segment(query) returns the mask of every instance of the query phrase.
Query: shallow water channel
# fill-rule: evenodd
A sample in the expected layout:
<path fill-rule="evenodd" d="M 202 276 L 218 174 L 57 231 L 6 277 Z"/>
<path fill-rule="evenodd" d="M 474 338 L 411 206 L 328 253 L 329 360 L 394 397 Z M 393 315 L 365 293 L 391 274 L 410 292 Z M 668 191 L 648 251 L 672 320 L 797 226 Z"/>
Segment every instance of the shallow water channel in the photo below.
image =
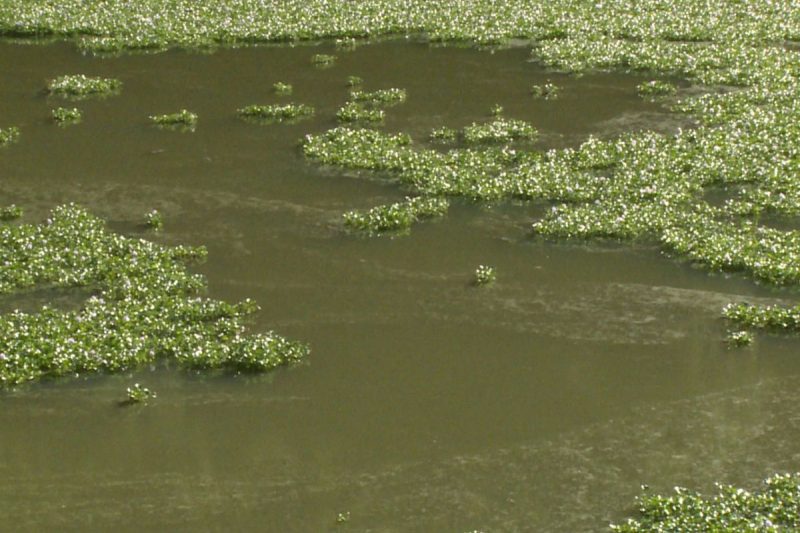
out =
<path fill-rule="evenodd" d="M 313 345 L 308 362 L 259 377 L 194 374 L 161 366 L 120 375 L 66 379 L 0 392 L 0 522 L 17 530 L 504 531 L 599 531 L 631 514 L 641 483 L 663 492 L 678 484 L 709 491 L 714 480 L 752 485 L 775 471 L 794 470 L 800 455 L 800 419 L 793 408 L 800 399 L 800 340 L 761 335 L 751 349 L 731 350 L 725 346 L 721 306 L 744 297 L 769 300 L 792 297 L 735 276 L 711 275 L 643 244 L 551 243 L 530 237 L 529 224 L 548 207 L 538 204 L 456 202 L 444 219 L 415 226 L 407 238 L 362 238 L 342 231 L 341 213 L 402 199 L 403 191 L 384 177 L 322 168 L 304 159 L 298 144 L 303 135 L 334 127 L 336 110 L 347 100 L 346 77 L 362 76 L 366 89 L 407 88 L 408 102 L 387 110 L 386 130 L 405 131 L 422 144 L 432 127 L 486 120 L 492 104 L 503 105 L 506 116 L 530 121 L 542 132 L 538 148 L 573 146 L 590 134 L 611 136 L 636 127 L 670 131 L 686 122 L 636 95 L 637 76 L 607 75 L 572 77 L 543 70 L 524 48 L 490 51 L 393 41 L 337 52 L 332 45 L 248 48 L 203 54 L 180 51 L 109 58 L 85 57 L 68 45 L 0 44 L 0 126 L 17 125 L 22 133 L 19 142 L 0 149 L 0 203 L 24 206 L 26 222 L 38 221 L 55 205 L 75 201 L 108 220 L 114 230 L 171 244 L 206 244 L 210 259 L 196 269 L 208 277 L 211 296 L 233 301 L 252 296 L 262 305 L 252 330 L 274 330 Z M 122 79 L 121 95 L 72 103 L 43 95 L 46 79 L 74 72 Z M 315 118 L 289 125 L 258 125 L 239 120 L 234 110 L 249 104 L 290 102 L 315 105 Z M 0 297 L 0 309 L 79 306 L 84 292 L 41 292 Z M 156 129 L 146 117 L 185 108 L 201 117 L 193 134 Z M 134 381 L 159 393 L 150 405 L 120 408 L 117 404 Z M 61 105 L 83 109 L 83 122 L 62 129 L 51 121 L 50 110 Z M 499 276 L 494 286 L 478 288 L 469 285 L 478 264 L 493 264 Z M 528 89 L 550 79 L 563 89 L 557 101 L 533 100 Z M 165 230 L 155 235 L 142 227 L 143 214 L 155 207 L 164 214 Z M 336 53 L 339 61 L 327 70 L 313 67 L 309 59 L 316 53 Z M 291 97 L 273 95 L 271 85 L 279 80 L 295 86 Z"/>

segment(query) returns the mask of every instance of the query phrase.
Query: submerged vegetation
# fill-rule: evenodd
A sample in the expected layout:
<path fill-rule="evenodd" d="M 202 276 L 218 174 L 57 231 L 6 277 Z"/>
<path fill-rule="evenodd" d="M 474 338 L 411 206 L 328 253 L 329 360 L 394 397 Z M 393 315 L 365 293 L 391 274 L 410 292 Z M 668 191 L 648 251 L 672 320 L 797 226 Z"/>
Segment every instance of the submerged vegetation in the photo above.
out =
<path fill-rule="evenodd" d="M 151 121 L 160 126 L 177 127 L 192 129 L 196 126 L 198 119 L 198 115 L 183 108 L 181 111 L 175 113 L 151 116 L 149 117 Z"/>
<path fill-rule="evenodd" d="M 4 266 L 0 276 L 0 293 L 11 293 L 41 287 L 85 287 L 94 292 L 77 311 L 63 311 L 45 306 L 37 313 L 13 312 L 0 315 L 0 385 L 7 386 L 43 378 L 90 372 L 117 372 L 166 357 L 187 368 L 210 369 L 219 368 L 238 372 L 264 371 L 304 358 L 310 349 L 304 344 L 286 339 L 274 333 L 245 334 L 245 318 L 259 308 L 249 299 L 234 305 L 204 297 L 205 279 L 187 271 L 187 264 L 202 259 L 206 253 L 203 248 L 165 247 L 144 240 L 125 237 L 108 231 L 102 221 L 80 208 L 71 205 L 56 208 L 44 223 L 0 227 L 0 259 Z"/>
<path fill-rule="evenodd" d="M 18 127 L 13 127 L 0 128 L 0 146 L 6 145 L 16 141 L 20 134 Z"/>
<path fill-rule="evenodd" d="M 52 94 L 75 98 L 84 98 L 97 95 L 102 96 L 118 93 L 122 86 L 121 81 L 112 78 L 90 77 L 80 74 L 76 75 L 64 75 L 48 81 L 47 90 Z"/>
<path fill-rule="evenodd" d="M 796 531 L 800 526 L 800 475 L 779 474 L 766 479 L 762 490 L 752 492 L 736 487 L 719 485 L 717 494 L 707 497 L 677 486 L 674 495 L 666 496 L 644 494 L 637 499 L 640 517 L 611 527 L 613 531 L 621 533 L 657 532 L 746 532 L 767 532 Z"/>
<path fill-rule="evenodd" d="M 345 225 L 353 229 L 363 231 L 373 235 L 388 232 L 405 232 L 416 222 L 422 219 L 432 218 L 442 216 L 448 211 L 449 203 L 446 199 L 438 198 L 414 197 L 416 198 L 406 198 L 404 201 L 375 207 L 365 212 L 349 211 L 343 215 Z"/>
<path fill-rule="evenodd" d="M 81 121 L 82 117 L 81 111 L 77 108 L 68 108 L 60 107 L 53 110 L 52 113 L 53 119 L 59 124 L 65 125 L 68 124 L 73 124 Z"/>
<path fill-rule="evenodd" d="M 291 104 L 280 105 L 276 104 L 270 105 L 251 105 L 238 109 L 237 113 L 244 118 L 265 120 L 278 122 L 296 120 L 314 115 L 314 108 L 304 104 Z"/>

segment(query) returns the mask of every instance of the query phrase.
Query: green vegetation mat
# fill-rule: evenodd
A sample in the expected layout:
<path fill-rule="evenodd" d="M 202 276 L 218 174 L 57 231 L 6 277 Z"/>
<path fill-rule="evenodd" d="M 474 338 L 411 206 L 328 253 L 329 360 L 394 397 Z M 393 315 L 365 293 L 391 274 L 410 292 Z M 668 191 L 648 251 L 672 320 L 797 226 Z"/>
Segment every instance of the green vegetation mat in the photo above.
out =
<path fill-rule="evenodd" d="M 0 294 L 35 288 L 84 287 L 94 292 L 77 311 L 64 311 L 48 307 L 31 314 L 18 311 L 0 315 L 0 387 L 38 379 L 87 372 L 116 372 L 168 357 L 185 367 L 208 369 L 219 368 L 234 371 L 264 371 L 299 360 L 308 354 L 308 347 L 273 333 L 245 334 L 245 317 L 257 309 L 257 305 L 249 299 L 234 305 L 204 297 L 205 281 L 202 276 L 189 273 L 185 264 L 204 258 L 205 249 L 180 246 L 168 248 L 144 240 L 125 237 L 108 231 L 101 220 L 74 206 L 61 206 L 52 212 L 49 219 L 43 223 L 0 227 Z"/>

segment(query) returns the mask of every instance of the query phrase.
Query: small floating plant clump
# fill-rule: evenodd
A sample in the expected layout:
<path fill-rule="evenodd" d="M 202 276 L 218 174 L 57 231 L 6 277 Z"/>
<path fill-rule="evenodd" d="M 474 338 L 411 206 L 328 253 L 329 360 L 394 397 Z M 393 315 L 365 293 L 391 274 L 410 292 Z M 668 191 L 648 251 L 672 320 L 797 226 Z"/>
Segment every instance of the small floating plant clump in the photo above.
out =
<path fill-rule="evenodd" d="M 474 272 L 474 276 L 473 283 L 478 286 L 487 285 L 496 282 L 496 273 L 495 268 L 490 266 L 484 265 L 479 265 Z"/>
<path fill-rule="evenodd" d="M 68 108 L 60 107 L 52 110 L 52 118 L 60 125 L 74 124 L 80 122 L 82 118 L 82 112 L 77 108 Z"/>
<path fill-rule="evenodd" d="M 338 110 L 336 114 L 337 118 L 340 123 L 377 123 L 382 122 L 385 118 L 385 111 L 382 109 L 369 107 L 357 102 L 347 102 L 343 107 Z"/>
<path fill-rule="evenodd" d="M 18 127 L 13 127 L 0 128 L 0 147 L 17 141 L 19 137 L 20 133 Z"/>
<path fill-rule="evenodd" d="M 152 122 L 159 126 L 168 127 L 177 127 L 187 129 L 194 129 L 198 121 L 198 115 L 183 108 L 181 111 L 175 113 L 159 115 L 152 115 L 149 117 Z"/>
<path fill-rule="evenodd" d="M 243 118 L 280 122 L 285 121 L 293 121 L 312 116 L 315 111 L 313 107 L 305 104 L 295 104 L 291 103 L 283 105 L 276 104 L 270 105 L 251 105 L 238 109 L 237 112 Z"/>
<path fill-rule="evenodd" d="M 350 92 L 350 97 L 352 101 L 367 104 L 385 106 L 395 105 L 406 101 L 407 93 L 405 89 L 395 88 L 384 89 L 372 91 L 363 91 L 359 90 Z"/>
<path fill-rule="evenodd" d="M 316 54 L 312 56 L 311 61 L 312 64 L 318 67 L 322 67 L 323 68 L 333 66 L 337 58 L 336 56 L 327 54 Z"/>
<path fill-rule="evenodd" d="M 293 86 L 290 84 L 281 82 L 277 82 L 273 84 L 273 90 L 275 94 L 282 96 L 291 95 L 293 91 Z"/>
<path fill-rule="evenodd" d="M 560 88 L 552 83 L 548 82 L 540 85 L 531 85 L 531 93 L 532 97 L 539 99 L 544 99 L 549 100 L 558 98 L 560 92 Z"/>
<path fill-rule="evenodd" d="M 126 391 L 126 404 L 130 404 L 147 403 L 148 401 L 157 397 L 156 393 L 148 388 L 143 386 L 136 382 L 132 387 L 128 387 Z"/>
<path fill-rule="evenodd" d="M 637 85 L 637 91 L 640 96 L 651 97 L 670 96 L 676 94 L 677 90 L 676 86 L 668 82 L 657 80 L 653 80 Z"/>
<path fill-rule="evenodd" d="M 157 231 L 161 230 L 163 227 L 163 218 L 162 214 L 155 209 L 145 214 L 145 225 L 150 228 Z"/>
<path fill-rule="evenodd" d="M 386 232 L 396 232 L 401 233 L 405 232 L 416 222 L 423 219 L 438 217 L 444 215 L 449 207 L 449 202 L 442 198 L 435 198 L 415 197 L 396 203 L 374 207 L 366 212 L 350 211 L 343 215 L 345 226 L 374 235 Z"/>
<path fill-rule="evenodd" d="M 362 85 L 363 84 L 363 80 L 361 77 L 352 75 L 347 78 L 346 82 L 346 86 L 349 87 L 357 87 Z"/>
<path fill-rule="evenodd" d="M 775 305 L 758 306 L 745 303 L 733 303 L 726 306 L 723 310 L 724 317 L 740 326 L 777 332 L 792 333 L 800 333 L 800 305 L 790 307 Z"/>
<path fill-rule="evenodd" d="M 20 218 L 23 214 L 23 209 L 15 204 L 11 204 L 11 205 L 0 208 L 0 221 L 7 221 L 14 220 Z"/>
<path fill-rule="evenodd" d="M 18 292 L 39 287 L 81 287 L 93 289 L 93 293 L 78 310 L 64 311 L 46 306 L 34 314 L 16 311 L 0 315 L 0 386 L 9 386 L 39 379 L 86 373 L 123 371 L 164 358 L 172 359 L 185 368 L 239 372 L 262 372 L 300 360 L 309 353 L 308 345 L 286 339 L 272 332 L 249 334 L 245 331 L 245 318 L 259 308 L 251 299 L 233 304 L 205 297 L 206 283 L 202 276 L 188 272 L 187 265 L 205 258 L 205 249 L 181 246 L 167 247 L 109 232 L 102 221 L 80 208 L 70 205 L 56 208 L 43 223 L 0 227 L 0 253 L 4 266 L 0 273 L 0 293 Z"/>
<path fill-rule="evenodd" d="M 57 95 L 76 98 L 83 98 L 93 96 L 103 96 L 118 93 L 121 89 L 122 85 L 121 81 L 113 78 L 91 77 L 80 74 L 76 75 L 64 75 L 49 81 L 47 88 L 50 93 Z"/>
<path fill-rule="evenodd" d="M 754 337 L 752 333 L 746 330 L 742 330 L 738 331 L 732 331 L 727 334 L 726 341 L 730 347 L 741 347 L 751 345 L 754 341 Z"/>
<path fill-rule="evenodd" d="M 457 140 L 458 136 L 458 131 L 455 129 L 447 127 L 439 127 L 432 130 L 429 136 L 429 140 L 445 143 L 453 142 Z"/>
<path fill-rule="evenodd" d="M 463 129 L 463 137 L 465 142 L 470 144 L 487 143 L 505 143 L 517 140 L 523 140 L 532 141 L 537 137 L 538 133 L 536 129 L 528 123 L 521 120 L 498 118 L 490 122 L 481 124 L 475 123 Z"/>
<path fill-rule="evenodd" d="M 665 496 L 645 493 L 637 497 L 638 517 L 629 519 L 624 523 L 611 526 L 612 531 L 620 533 L 669 532 L 763 532 L 796 531 L 800 526 L 800 474 L 777 474 L 764 481 L 762 490 L 750 491 L 727 485 L 718 485 L 717 494 L 705 496 L 677 486 L 673 495 Z"/>

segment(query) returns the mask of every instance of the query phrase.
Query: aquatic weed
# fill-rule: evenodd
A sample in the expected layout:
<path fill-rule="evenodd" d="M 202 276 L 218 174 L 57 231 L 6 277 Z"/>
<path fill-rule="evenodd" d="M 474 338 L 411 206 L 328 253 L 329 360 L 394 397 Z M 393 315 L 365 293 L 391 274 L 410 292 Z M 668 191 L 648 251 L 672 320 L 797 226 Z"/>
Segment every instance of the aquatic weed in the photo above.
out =
<path fill-rule="evenodd" d="M 653 80 L 637 85 L 637 91 L 639 95 L 649 97 L 666 96 L 673 95 L 678 91 L 675 85 L 668 82 L 657 80 Z"/>
<path fill-rule="evenodd" d="M 0 221 L 7 221 L 14 220 L 20 218 L 23 214 L 23 209 L 15 204 L 11 204 L 11 205 L 0 208 Z"/>
<path fill-rule="evenodd" d="M 151 121 L 160 126 L 175 126 L 192 129 L 196 126 L 198 119 L 198 115 L 183 108 L 181 111 L 175 113 L 158 115 L 153 115 L 149 117 Z"/>
<path fill-rule="evenodd" d="M 357 102 L 347 102 L 344 106 L 337 111 L 336 115 L 339 122 L 344 123 L 373 123 L 382 122 L 385 117 L 385 111 L 381 109 L 372 108 Z"/>
<path fill-rule="evenodd" d="M 532 97 L 541 99 L 545 99 L 549 100 L 558 98 L 560 91 L 559 87 L 554 84 L 550 82 L 540 85 L 532 85 L 530 90 Z"/>
<path fill-rule="evenodd" d="M 733 331 L 729 332 L 726 338 L 727 345 L 734 347 L 738 347 L 747 346 L 753 343 L 754 337 L 752 333 L 746 330 L 742 330 L 738 331 Z"/>
<path fill-rule="evenodd" d="M 122 87 L 122 83 L 119 79 L 96 77 L 91 77 L 80 74 L 75 75 L 64 75 L 51 80 L 47 83 L 47 90 L 52 94 L 76 98 L 84 98 L 98 95 L 103 96 L 118 93 Z"/>
<path fill-rule="evenodd" d="M 475 123 L 464 128 L 462 133 L 464 141 L 471 144 L 493 142 L 508 142 L 523 139 L 528 141 L 535 139 L 538 134 L 537 130 L 529 124 L 521 120 L 498 118 L 490 122 L 481 124 Z"/>
<path fill-rule="evenodd" d="M 145 225 L 157 231 L 163 229 L 163 217 L 159 211 L 155 209 L 145 214 Z"/>
<path fill-rule="evenodd" d="M 374 105 L 381 105 L 385 106 L 394 105 L 404 102 L 407 96 L 405 89 L 395 88 L 384 89 L 372 91 L 365 91 L 357 90 L 350 93 L 351 100 L 357 102 Z"/>
<path fill-rule="evenodd" d="M 143 386 L 136 382 L 133 386 L 126 389 L 126 401 L 123 403 L 130 404 L 145 403 L 148 401 L 157 397 L 156 393 L 148 388 Z"/>
<path fill-rule="evenodd" d="M 253 334 L 245 333 L 245 317 L 259 309 L 250 299 L 234 305 L 202 296 L 207 284 L 202 276 L 188 272 L 187 265 L 206 256 L 205 248 L 165 247 L 140 239 L 124 237 L 108 231 L 102 221 L 80 208 L 69 205 L 56 208 L 44 223 L 0 227 L 0 258 L 5 266 L 0 272 L 0 293 L 22 291 L 39 286 L 92 288 L 94 293 L 75 311 L 62 311 L 46 306 L 36 313 L 13 312 L 0 315 L 0 385 L 8 386 L 38 379 L 91 372 L 118 372 L 163 358 L 171 358 L 187 368 L 220 369 L 236 372 L 261 372 L 296 361 L 306 356 L 309 350 L 305 344 L 288 340 L 272 332 Z"/>
<path fill-rule="evenodd" d="M 284 96 L 292 94 L 293 90 L 293 86 L 290 84 L 282 82 L 277 82 L 273 84 L 273 91 L 278 95 Z"/>
<path fill-rule="evenodd" d="M 11 126 L 13 127 L 0 128 L 0 147 L 17 141 L 19 137 L 20 133 L 19 128 Z"/>
<path fill-rule="evenodd" d="M 52 117 L 57 123 L 62 125 L 67 124 L 73 124 L 81 121 L 82 117 L 81 111 L 77 108 L 68 108 L 60 107 L 52 110 Z"/>
<path fill-rule="evenodd" d="M 327 54 L 316 54 L 312 56 L 311 61 L 312 64 L 318 67 L 328 67 L 332 66 L 335 62 L 337 58 L 336 56 Z"/>
<path fill-rule="evenodd" d="M 496 281 L 496 273 L 495 268 L 490 266 L 484 265 L 479 265 L 474 272 L 474 276 L 473 283 L 478 286 L 490 284 Z"/>
<path fill-rule="evenodd" d="M 429 135 L 429 139 L 433 141 L 446 142 L 454 142 L 458 137 L 458 131 L 452 128 L 446 127 L 440 127 L 438 128 L 434 128 Z"/>
<path fill-rule="evenodd" d="M 378 206 L 365 212 L 353 211 L 346 212 L 343 216 L 346 226 L 375 235 L 386 232 L 406 232 L 412 224 L 422 219 L 437 217 L 444 215 L 449 207 L 449 203 L 446 199 L 436 198 L 414 197 L 416 198 L 407 198 L 403 201 L 388 205 Z"/>
<path fill-rule="evenodd" d="M 346 86 L 349 87 L 355 87 L 360 86 L 363 84 L 363 80 L 361 77 L 352 75 L 347 78 L 346 82 Z"/>
<path fill-rule="evenodd" d="M 315 111 L 313 107 L 303 104 L 291 104 L 280 105 L 276 104 L 270 105 L 251 105 L 238 109 L 236 113 L 245 118 L 271 120 L 279 122 L 295 120 L 311 116 Z"/>
<path fill-rule="evenodd" d="M 670 532 L 731 531 L 793 531 L 800 527 L 800 474 L 776 474 L 764 480 L 762 490 L 752 491 L 728 485 L 717 484 L 717 493 L 707 497 L 682 487 L 675 487 L 673 495 L 666 496 L 644 493 L 636 499 L 639 517 L 629 519 L 624 523 L 611 526 L 612 531 L 620 533 L 638 533 L 658 531 Z"/>

